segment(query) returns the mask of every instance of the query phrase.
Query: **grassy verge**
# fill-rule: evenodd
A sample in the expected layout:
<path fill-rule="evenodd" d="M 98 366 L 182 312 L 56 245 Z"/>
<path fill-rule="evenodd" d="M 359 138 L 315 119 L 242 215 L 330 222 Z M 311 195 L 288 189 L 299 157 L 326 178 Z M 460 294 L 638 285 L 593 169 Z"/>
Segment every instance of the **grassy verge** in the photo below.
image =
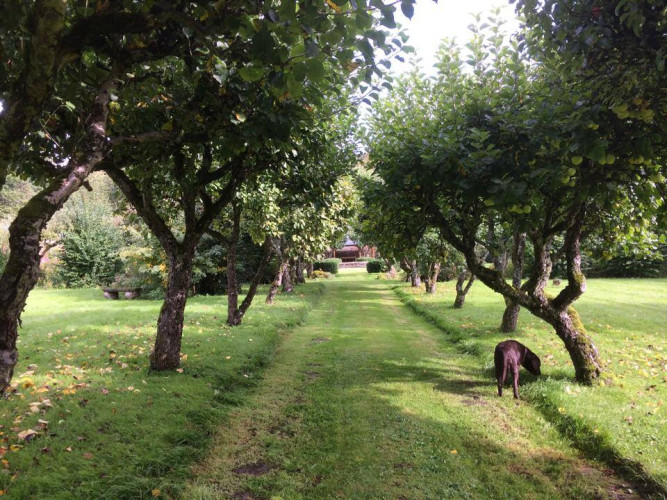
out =
<path fill-rule="evenodd" d="M 586 387 L 573 383 L 573 370 L 568 356 L 560 341 L 545 323 L 522 310 L 518 331 L 510 335 L 497 331 L 504 305 L 502 299 L 481 284 L 474 286 L 463 310 L 453 310 L 454 287 L 452 283 L 439 284 L 438 294 L 431 296 L 405 285 L 396 285 L 395 291 L 403 302 L 448 334 L 446 338 L 456 344 L 459 350 L 480 359 L 488 377 L 492 377 L 493 351 L 496 343 L 510 337 L 525 343 L 542 358 L 544 376 L 537 379 L 522 371 L 522 377 L 527 382 L 522 391 L 523 397 L 531 401 L 558 430 L 589 456 L 605 462 L 637 481 L 645 484 L 647 493 L 667 496 L 667 413 L 664 406 L 667 396 L 667 341 L 664 330 L 667 319 L 667 279 L 650 280 L 590 280 L 588 292 L 576 305 L 606 364 L 606 374 L 602 386 Z"/>
<path fill-rule="evenodd" d="M 196 468 L 195 476 L 182 498 L 189 500 L 237 499 L 344 499 L 522 498 L 541 499 L 564 498 L 639 498 L 624 484 L 594 463 L 585 460 L 531 404 L 517 404 L 511 399 L 494 397 L 494 385 L 480 369 L 478 359 L 461 355 L 436 329 L 401 305 L 386 283 L 369 277 L 365 272 L 342 271 L 336 279 L 326 282 L 326 299 L 319 302 L 302 326 L 293 330 L 281 346 L 257 391 L 236 411 L 229 424 L 219 429 L 208 458 Z"/>
<path fill-rule="evenodd" d="M 147 358 L 154 340 L 156 318 L 161 303 L 150 301 L 107 301 L 98 290 L 36 291 L 31 294 L 23 320 L 20 342 L 21 359 L 15 376 L 18 392 L 0 404 L 1 459 L 0 490 L 11 498 L 167 498 L 179 495 L 193 462 L 205 454 L 213 429 L 228 418 L 229 413 L 253 390 L 279 344 L 283 331 L 300 324 L 319 296 L 323 286 L 313 283 L 299 287 L 294 295 L 280 297 L 276 306 L 268 307 L 259 299 L 245 318 L 244 325 L 231 329 L 224 324 L 226 307 L 225 297 L 196 297 L 188 301 L 182 347 L 182 371 L 166 373 L 152 373 L 147 370 Z"/>

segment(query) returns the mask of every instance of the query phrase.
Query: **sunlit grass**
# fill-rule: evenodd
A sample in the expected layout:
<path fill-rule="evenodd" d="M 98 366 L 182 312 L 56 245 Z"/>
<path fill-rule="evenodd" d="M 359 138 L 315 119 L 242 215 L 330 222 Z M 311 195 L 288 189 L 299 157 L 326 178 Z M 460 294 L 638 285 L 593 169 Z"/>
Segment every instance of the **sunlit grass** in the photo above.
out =
<path fill-rule="evenodd" d="M 334 280 L 326 282 L 326 293 L 303 325 L 293 331 L 280 350 L 257 391 L 236 413 L 229 427 L 220 428 L 211 452 L 184 494 L 182 499 L 256 498 L 321 499 L 550 498 L 612 498 L 622 483 L 585 459 L 533 405 L 495 396 L 495 386 L 476 357 L 464 356 L 434 328 L 400 304 L 387 283 L 358 272 L 343 272 Z M 256 475 L 242 471 L 262 468 Z"/>
<path fill-rule="evenodd" d="M 454 283 L 439 284 L 438 294 L 430 297 L 421 290 L 401 285 L 398 291 L 411 305 L 441 326 L 464 352 L 477 355 L 491 377 L 493 349 L 496 343 L 507 338 L 514 338 L 526 344 L 541 357 L 543 377 L 525 388 L 523 393 L 530 399 L 580 447 L 591 455 L 608 460 L 628 459 L 637 463 L 628 465 L 635 472 L 645 472 L 667 487 L 667 332 L 667 279 L 642 280 L 603 279 L 589 280 L 587 293 L 575 304 L 605 363 L 605 373 L 602 386 L 584 387 L 573 382 L 574 370 L 562 343 L 548 325 L 525 311 L 521 312 L 518 332 L 509 335 L 497 331 L 504 305 L 503 299 L 480 283 L 474 285 L 463 309 L 457 310 L 451 308 L 454 298 Z M 550 284 L 549 291 L 556 292 L 558 288 Z M 533 379 L 524 373 L 526 380 Z"/>
<path fill-rule="evenodd" d="M 231 329 L 225 325 L 226 305 L 225 297 L 196 297 L 188 301 L 182 347 L 182 369 L 177 372 L 157 373 L 148 372 L 148 356 L 154 340 L 156 319 L 161 303 L 153 301 L 106 301 L 99 290 L 33 291 L 23 318 L 19 347 L 21 356 L 15 378 L 16 393 L 0 404 L 0 423 L 2 432 L 0 490 L 15 498 L 123 498 L 174 497 L 188 476 L 190 465 L 206 451 L 212 430 L 227 419 L 231 408 L 236 407 L 256 384 L 280 340 L 281 332 L 301 322 L 322 288 L 317 284 L 308 284 L 290 296 L 281 296 L 274 307 L 265 306 L 260 296 L 241 326 Z M 19 433 L 32 430 L 38 433 L 30 440 L 20 440 Z"/>

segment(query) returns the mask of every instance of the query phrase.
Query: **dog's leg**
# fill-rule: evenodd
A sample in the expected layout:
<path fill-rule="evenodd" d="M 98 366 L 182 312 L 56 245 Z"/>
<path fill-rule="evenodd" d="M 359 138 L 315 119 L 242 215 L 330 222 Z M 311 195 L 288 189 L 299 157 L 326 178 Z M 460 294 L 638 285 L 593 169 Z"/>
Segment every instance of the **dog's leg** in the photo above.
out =
<path fill-rule="evenodd" d="M 512 367 L 513 383 L 514 397 L 515 399 L 519 399 L 518 385 L 519 377 L 519 366 L 517 365 L 513 365 Z"/>
<path fill-rule="evenodd" d="M 498 394 L 501 398 L 503 390 L 503 387 L 507 378 L 508 363 L 504 360 L 503 359 L 502 366 L 502 370 L 498 370 L 498 371 L 502 371 L 499 378 L 497 375 L 498 383 Z"/>

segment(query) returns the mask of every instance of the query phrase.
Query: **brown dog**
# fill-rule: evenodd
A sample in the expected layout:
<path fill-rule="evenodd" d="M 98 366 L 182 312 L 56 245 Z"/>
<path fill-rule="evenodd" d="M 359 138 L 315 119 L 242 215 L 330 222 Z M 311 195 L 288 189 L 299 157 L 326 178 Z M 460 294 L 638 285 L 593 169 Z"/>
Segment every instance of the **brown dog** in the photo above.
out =
<path fill-rule="evenodd" d="M 540 375 L 540 360 L 529 348 L 514 340 L 508 340 L 499 343 L 496 347 L 494 354 L 495 372 L 498 385 L 498 395 L 502 397 L 502 391 L 507 375 L 508 369 L 512 371 L 513 380 L 514 398 L 518 399 L 519 366 L 521 365 L 531 373 L 535 375 Z"/>

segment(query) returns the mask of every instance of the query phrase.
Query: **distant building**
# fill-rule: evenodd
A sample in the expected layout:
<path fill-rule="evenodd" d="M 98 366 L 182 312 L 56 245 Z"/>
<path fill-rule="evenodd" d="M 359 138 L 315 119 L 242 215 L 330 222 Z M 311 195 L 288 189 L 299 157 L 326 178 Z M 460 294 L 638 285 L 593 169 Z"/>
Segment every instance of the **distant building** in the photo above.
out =
<path fill-rule="evenodd" d="M 361 257 L 376 257 L 376 248 L 368 246 L 361 246 L 346 235 L 344 245 L 340 248 L 330 248 L 325 253 L 325 258 L 339 258 L 344 262 L 352 262 Z"/>

